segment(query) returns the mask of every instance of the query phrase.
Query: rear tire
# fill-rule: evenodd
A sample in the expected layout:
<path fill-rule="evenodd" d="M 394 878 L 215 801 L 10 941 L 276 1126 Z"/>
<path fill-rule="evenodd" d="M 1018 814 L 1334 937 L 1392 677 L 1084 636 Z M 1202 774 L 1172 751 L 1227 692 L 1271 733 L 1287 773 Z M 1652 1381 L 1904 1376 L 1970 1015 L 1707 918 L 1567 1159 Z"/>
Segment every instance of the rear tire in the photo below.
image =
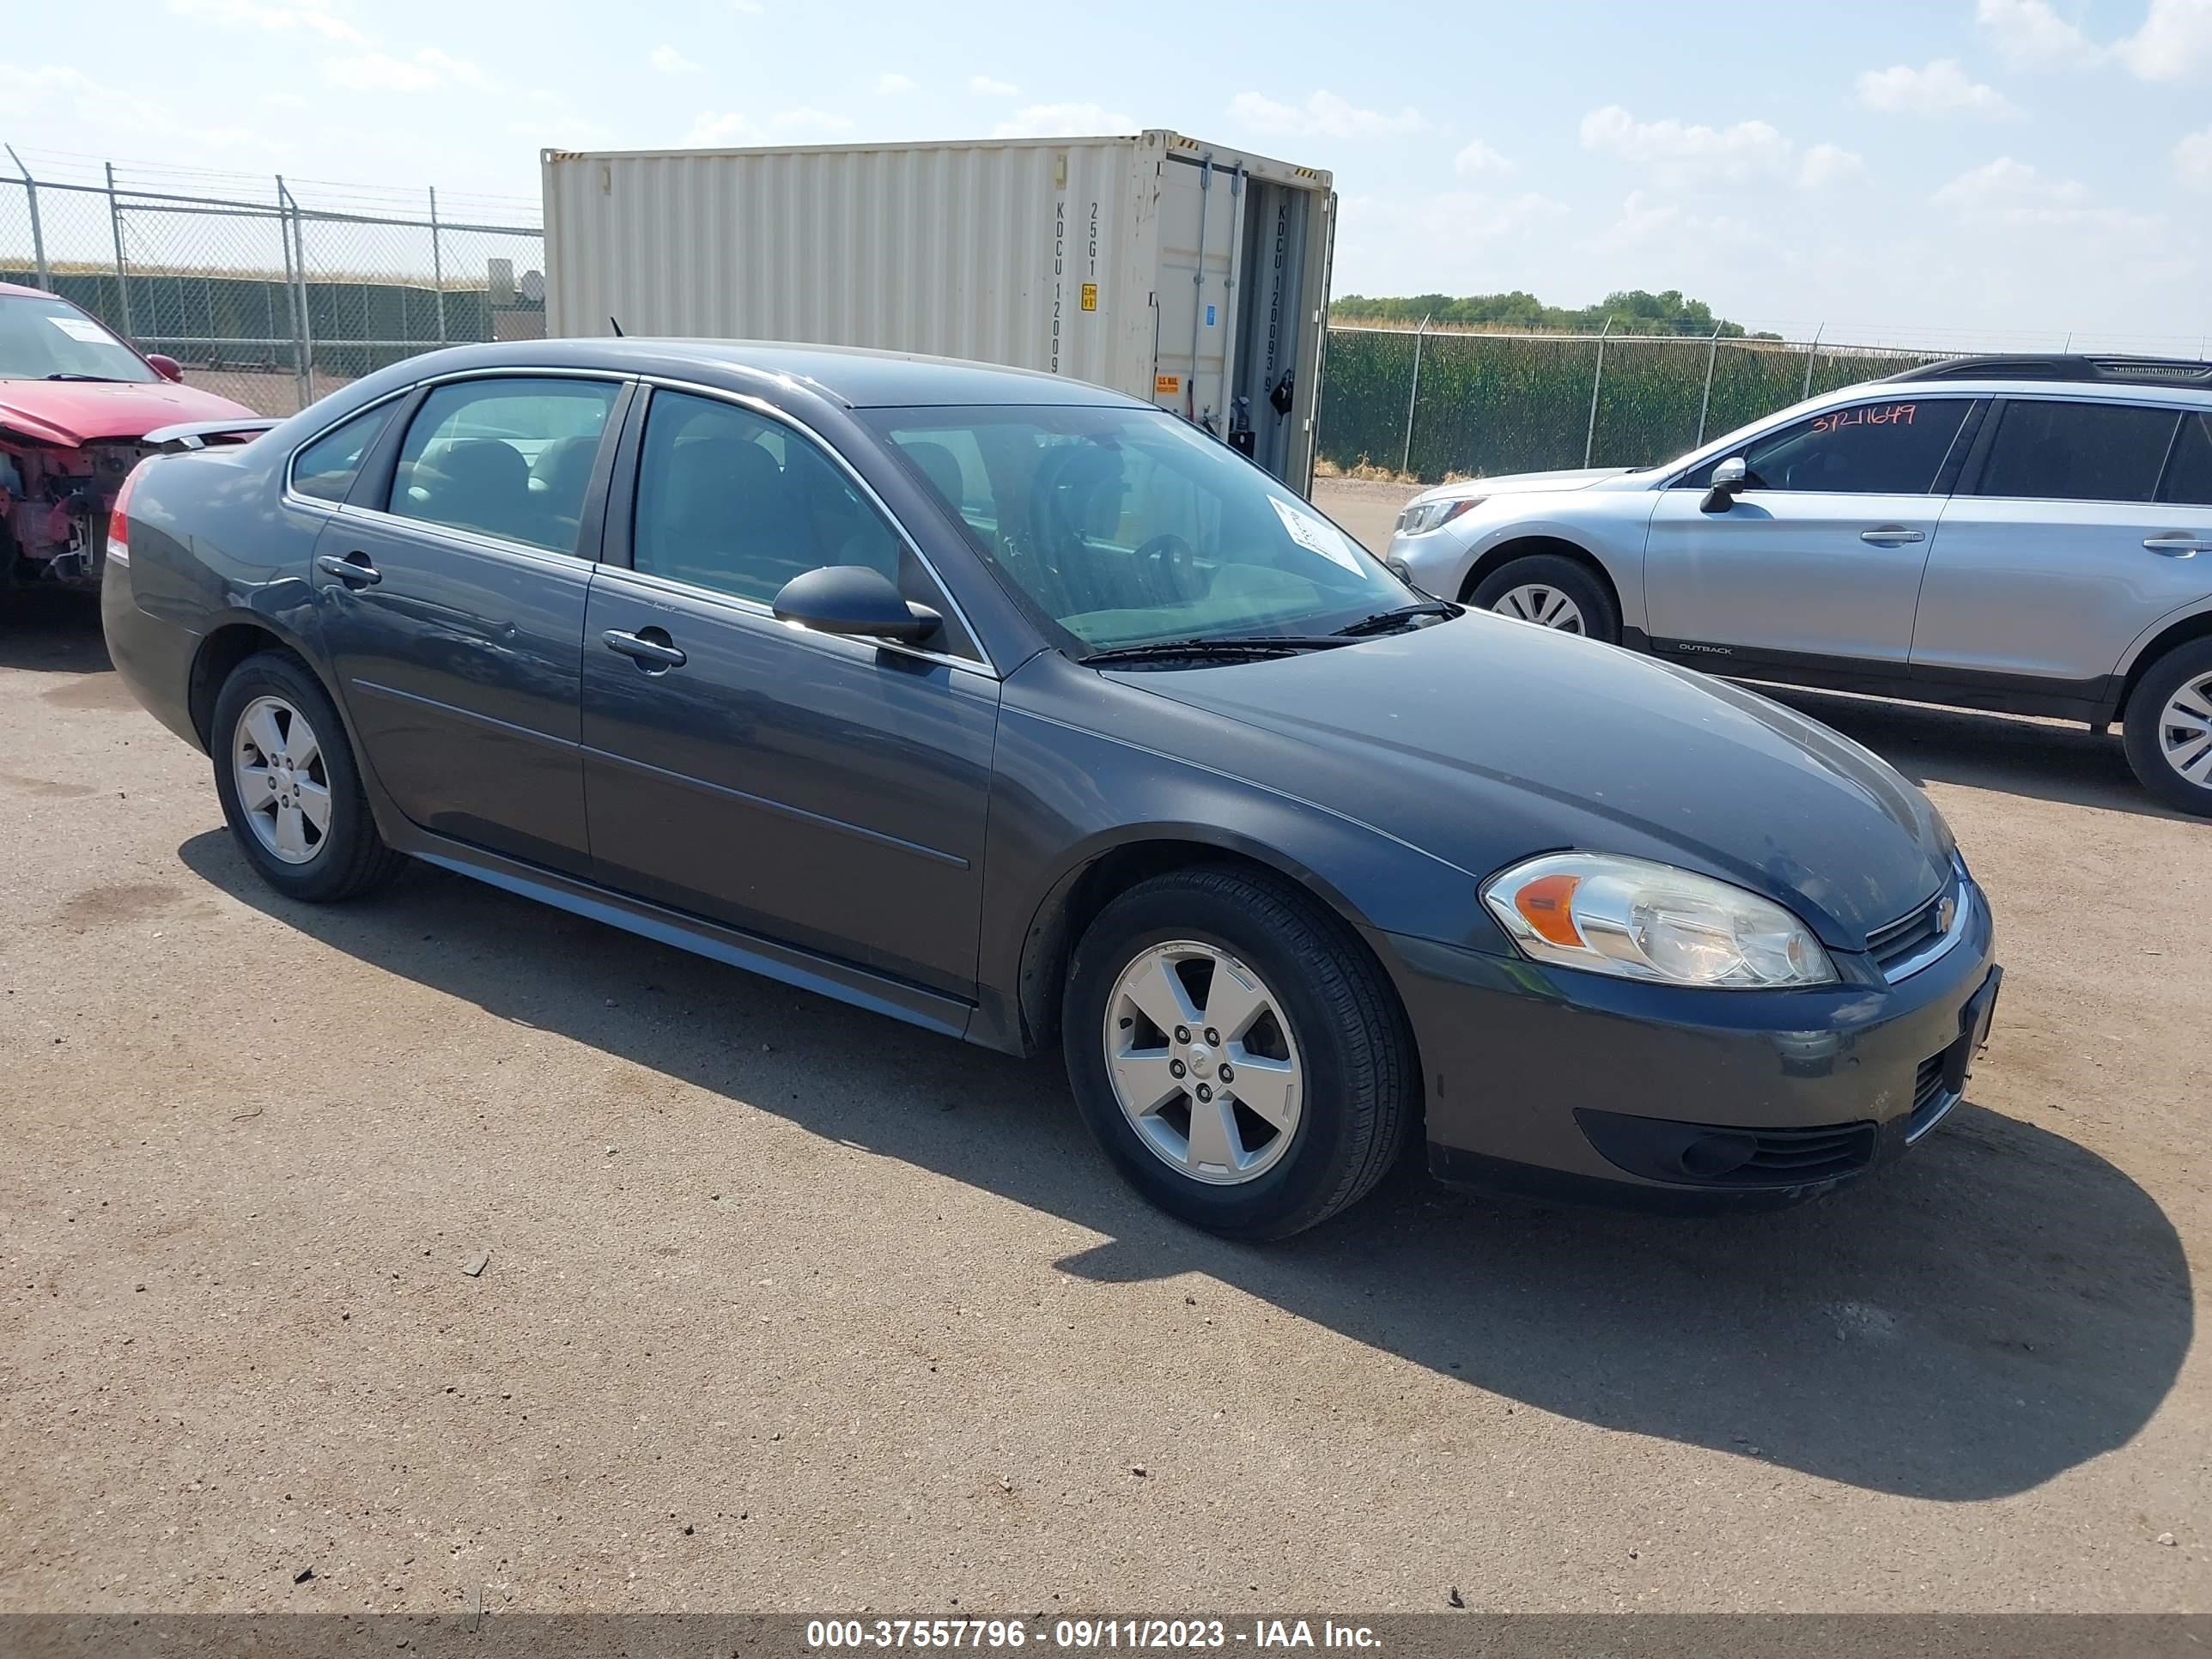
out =
<path fill-rule="evenodd" d="M 2212 817 L 2212 637 L 2179 646 L 2154 664 L 2137 684 L 2130 698 L 2124 729 L 2124 748 L 2133 771 L 2147 790 L 2163 802 L 2191 815 Z"/>
<path fill-rule="evenodd" d="M 1288 884 L 1218 866 L 1174 872 L 1139 883 L 1109 903 L 1077 945 L 1063 994 L 1062 1041 L 1071 1085 L 1087 1125 L 1123 1176 L 1156 1206 L 1191 1225 L 1236 1240 L 1280 1239 L 1315 1225 L 1363 1197 L 1391 1166 L 1419 1111 L 1419 1081 L 1410 1031 L 1392 987 L 1360 942 L 1337 918 Z M 1177 976 L 1172 987 L 1155 975 L 1163 966 Z"/>
<path fill-rule="evenodd" d="M 1579 561 L 1556 554 L 1534 554 L 1510 559 L 1480 580 L 1467 598 L 1470 605 L 1611 644 L 1619 642 L 1620 627 L 1618 608 L 1604 582 Z"/>
<path fill-rule="evenodd" d="M 288 897 L 310 902 L 331 902 L 365 894 L 389 880 L 404 863 L 379 836 L 338 711 L 313 675 L 290 653 L 270 650 L 249 657 L 231 672 L 218 694 L 210 726 L 210 742 L 217 793 L 234 840 L 263 880 Z"/>

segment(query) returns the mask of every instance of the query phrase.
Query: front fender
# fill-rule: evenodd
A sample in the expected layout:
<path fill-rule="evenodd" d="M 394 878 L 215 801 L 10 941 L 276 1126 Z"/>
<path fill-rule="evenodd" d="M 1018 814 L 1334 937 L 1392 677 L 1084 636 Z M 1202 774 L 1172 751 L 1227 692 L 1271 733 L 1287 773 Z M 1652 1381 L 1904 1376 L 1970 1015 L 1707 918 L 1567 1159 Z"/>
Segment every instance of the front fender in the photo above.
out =
<path fill-rule="evenodd" d="M 1000 717 L 986 860 L 988 875 L 979 944 L 979 1041 L 1023 1053 L 1033 1048 L 1072 943 L 1068 903 L 1086 874 L 1107 860 L 1148 848 L 1210 850 L 1260 865 L 1295 883 L 1357 930 L 1425 937 L 1475 950 L 1510 955 L 1511 946 L 1480 902 L 1475 876 L 1357 818 L 1206 762 L 1184 758 L 1233 740 L 1224 722 L 1182 705 L 1131 692 L 1143 729 L 1110 734 L 1099 731 L 1095 689 L 1081 720 L 1057 694 L 1079 690 L 1066 677 L 1100 678 L 1053 655 L 1039 673 L 1015 677 Z M 1233 742 L 1276 744 L 1285 740 L 1237 727 Z M 1132 872 L 1152 867 L 1139 858 Z"/>

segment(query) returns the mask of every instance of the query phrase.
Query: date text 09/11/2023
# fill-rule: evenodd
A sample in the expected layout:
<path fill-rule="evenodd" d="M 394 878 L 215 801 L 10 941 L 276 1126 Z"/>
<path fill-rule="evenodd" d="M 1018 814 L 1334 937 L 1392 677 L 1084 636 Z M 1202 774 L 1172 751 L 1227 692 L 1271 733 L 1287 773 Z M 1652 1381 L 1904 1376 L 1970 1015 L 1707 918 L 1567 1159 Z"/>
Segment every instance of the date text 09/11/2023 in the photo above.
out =
<path fill-rule="evenodd" d="M 1219 1619 L 1060 1619 L 1034 1629 L 1023 1619 L 943 1618 L 811 1620 L 805 1632 L 809 1650 L 959 1649 L 1017 1650 L 1033 1644 L 1060 1650 L 1219 1649 L 1240 1646 L 1261 1651 L 1316 1648 L 1374 1650 L 1382 1646 L 1380 1636 L 1368 1626 L 1293 1619 L 1254 1619 L 1245 1629 Z"/>

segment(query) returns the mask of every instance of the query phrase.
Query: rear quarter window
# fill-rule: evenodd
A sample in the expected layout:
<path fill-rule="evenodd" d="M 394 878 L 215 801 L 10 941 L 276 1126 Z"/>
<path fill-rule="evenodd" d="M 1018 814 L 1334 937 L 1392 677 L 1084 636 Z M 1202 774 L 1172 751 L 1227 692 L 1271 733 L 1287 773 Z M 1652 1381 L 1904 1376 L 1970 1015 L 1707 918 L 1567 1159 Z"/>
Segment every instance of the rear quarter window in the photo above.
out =
<path fill-rule="evenodd" d="M 2200 412 L 2184 416 L 2158 495 L 2162 502 L 2212 507 L 2212 415 Z"/>

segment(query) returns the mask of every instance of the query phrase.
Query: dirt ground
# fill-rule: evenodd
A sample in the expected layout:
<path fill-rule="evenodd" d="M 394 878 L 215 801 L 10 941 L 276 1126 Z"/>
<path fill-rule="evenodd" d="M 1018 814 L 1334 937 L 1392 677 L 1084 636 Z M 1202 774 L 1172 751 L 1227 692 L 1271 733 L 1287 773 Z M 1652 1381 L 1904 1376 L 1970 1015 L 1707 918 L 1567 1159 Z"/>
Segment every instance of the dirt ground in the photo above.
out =
<path fill-rule="evenodd" d="M 2167 816 L 2136 791 L 2114 741 L 2060 726 L 1814 695 L 1791 696 L 1920 779 L 1952 820 L 1994 901 L 2008 975 L 1992 1046 L 1953 1120 L 1893 1172 L 1820 1205 L 1759 1219 L 1694 1222 L 1475 1202 L 1433 1189 L 1410 1167 L 1340 1220 L 1280 1248 L 1233 1247 L 1178 1228 L 1131 1198 L 1084 1137 L 1056 1069 L 985 1054 L 425 869 L 356 907 L 294 906 L 258 886 L 223 831 L 205 761 L 155 726 L 110 673 L 88 607 L 14 605 L 0 614 L 0 1610 L 456 1609 L 476 1589 L 491 1609 L 1005 1611 L 1247 1609 L 2212 1609 L 2212 1370 L 2191 1340 L 2212 1260 L 2206 1084 L 2212 1065 L 2212 826 Z M 1370 537 L 1403 495 L 1370 488 L 1322 499 Z"/>

